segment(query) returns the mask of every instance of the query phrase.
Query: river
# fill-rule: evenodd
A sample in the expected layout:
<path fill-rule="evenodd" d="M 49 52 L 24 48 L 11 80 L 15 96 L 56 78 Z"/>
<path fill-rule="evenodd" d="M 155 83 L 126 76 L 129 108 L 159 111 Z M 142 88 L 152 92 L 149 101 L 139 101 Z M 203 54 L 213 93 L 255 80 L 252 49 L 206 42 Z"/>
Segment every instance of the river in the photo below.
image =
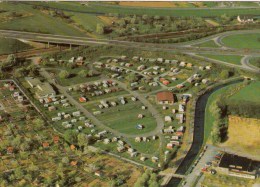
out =
<path fill-rule="evenodd" d="M 232 84 L 238 83 L 242 81 L 241 79 L 232 81 L 219 85 L 208 91 L 199 97 L 196 103 L 195 109 L 194 130 L 193 138 L 193 142 L 189 151 L 184 159 L 181 164 L 176 171 L 177 174 L 185 175 L 185 174 L 191 166 L 194 160 L 199 153 L 200 150 L 203 145 L 204 137 L 204 129 L 205 115 L 205 111 L 208 99 L 212 93 L 224 87 L 228 86 Z M 181 181 L 181 179 L 177 178 L 172 178 L 166 187 L 177 187 Z"/>

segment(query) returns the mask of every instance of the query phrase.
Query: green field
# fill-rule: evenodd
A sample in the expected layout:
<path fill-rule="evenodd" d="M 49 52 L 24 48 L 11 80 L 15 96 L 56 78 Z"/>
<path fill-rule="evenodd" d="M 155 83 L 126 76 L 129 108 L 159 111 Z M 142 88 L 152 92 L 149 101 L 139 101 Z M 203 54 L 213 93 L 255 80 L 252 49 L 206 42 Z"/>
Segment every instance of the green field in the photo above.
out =
<path fill-rule="evenodd" d="M 229 36 L 226 37 L 222 39 L 222 43 L 223 42 L 225 46 L 235 48 L 239 48 L 256 49 L 260 49 L 260 40 L 259 42 L 260 37 L 260 33 L 257 33 L 253 34 L 240 34 Z"/>
<path fill-rule="evenodd" d="M 250 59 L 249 63 L 252 65 L 257 67 L 260 68 L 260 57 L 256 57 L 251 59 Z"/>
<path fill-rule="evenodd" d="M 128 103 L 124 105 L 120 104 L 115 107 L 110 107 L 109 109 L 103 110 L 104 112 L 96 117 L 101 120 L 103 123 L 111 128 L 116 130 L 122 133 L 133 134 L 140 134 L 154 130 L 156 127 L 156 122 L 155 120 L 147 110 L 141 110 L 142 105 L 139 101 L 135 102 L 130 101 L 130 99 L 128 99 Z M 144 125 L 144 129 L 140 130 L 137 129 L 135 125 L 140 124 Z M 137 117 L 140 112 L 146 116 L 142 119 L 138 119 Z"/>
<path fill-rule="evenodd" d="M 259 8 L 240 9 L 234 8 L 224 9 L 226 8 L 220 9 L 222 8 L 207 10 L 209 9 L 200 9 L 199 11 L 195 8 L 191 8 L 187 9 L 183 8 L 179 9 L 169 8 L 157 8 L 137 7 L 139 8 L 121 6 L 117 5 L 100 3 L 94 2 L 90 2 L 86 7 L 78 3 L 64 2 L 58 2 L 60 3 L 52 2 L 48 2 L 48 4 L 39 2 L 30 2 L 30 4 L 34 4 L 60 9 L 66 11 L 86 13 L 97 14 L 108 14 L 110 13 L 126 15 L 131 15 L 135 14 L 142 15 L 147 14 L 145 15 L 150 15 L 173 16 L 179 16 L 184 17 L 191 16 L 206 17 L 210 17 L 219 16 L 225 14 L 229 16 L 246 15 L 259 15 Z"/>
<path fill-rule="evenodd" d="M 242 56 L 230 55 L 216 55 L 206 54 L 204 54 L 199 56 L 202 56 L 210 58 L 217 60 L 223 61 L 226 62 L 237 65 L 241 65 L 241 60 Z"/>
<path fill-rule="evenodd" d="M 135 140 L 133 139 L 128 139 L 128 141 L 127 141 L 132 147 L 136 149 L 140 152 L 146 154 L 150 154 L 154 155 L 158 153 L 159 153 L 159 139 L 155 140 L 151 140 L 148 142 L 135 142 Z"/>
<path fill-rule="evenodd" d="M 219 47 L 213 40 L 209 40 L 211 41 L 204 42 L 193 46 L 201 47 L 205 47 L 218 48 Z"/>
<path fill-rule="evenodd" d="M 10 19 L 3 22 L 0 21 L 0 29 L 8 29 L 13 30 L 28 31 L 45 33 L 56 34 L 67 35 L 82 36 L 86 36 L 83 33 L 59 18 L 53 17 L 44 13 L 40 12 L 39 10 L 33 9 L 31 5 L 28 5 L 20 3 L 8 3 L 2 2 L 4 3 L 0 3 L 0 10 L 3 10 L 8 12 L 9 13 L 16 12 L 24 15 L 24 17 L 10 17 Z M 0 15 L 1 16 L 2 12 Z"/>
<path fill-rule="evenodd" d="M 31 48 L 33 47 L 29 45 L 18 40 L 5 38 L 0 38 L 0 55 L 3 54 L 7 54 L 14 53 L 20 51 L 26 50 Z"/>
<path fill-rule="evenodd" d="M 259 104 L 260 100 L 260 81 L 256 81 L 249 84 L 249 85 L 242 89 L 237 93 L 230 98 L 233 100 L 237 100 L 241 101 L 243 100 L 245 101 L 256 102 L 254 103 L 258 102 Z"/>

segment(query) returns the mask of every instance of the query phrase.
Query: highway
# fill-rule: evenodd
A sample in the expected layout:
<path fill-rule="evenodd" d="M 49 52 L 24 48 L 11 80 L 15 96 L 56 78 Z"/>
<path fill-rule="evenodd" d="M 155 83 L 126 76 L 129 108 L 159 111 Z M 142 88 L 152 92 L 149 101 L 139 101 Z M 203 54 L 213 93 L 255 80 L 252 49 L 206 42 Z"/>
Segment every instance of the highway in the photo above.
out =
<path fill-rule="evenodd" d="M 221 46 L 221 38 L 230 35 L 234 34 L 253 33 L 260 32 L 260 30 L 252 30 L 244 31 L 246 30 L 225 32 L 198 40 L 190 42 L 183 43 L 177 44 L 164 44 L 144 43 L 128 41 L 113 40 L 105 39 L 97 39 L 85 37 L 66 36 L 60 35 L 45 34 L 28 32 L 18 31 L 4 30 L 0 30 L 0 36 L 4 37 L 9 38 L 21 39 L 31 41 L 48 43 L 59 44 L 78 45 L 82 45 L 82 46 L 91 44 L 104 45 L 112 45 L 121 47 L 125 47 L 138 49 L 142 49 L 152 51 L 161 51 L 176 52 L 185 53 L 189 55 L 196 54 L 211 54 L 232 55 L 257 56 L 260 54 L 260 50 L 256 49 L 247 50 L 222 47 L 223 48 L 203 48 L 192 46 L 192 45 L 207 41 L 213 39 Z M 237 68 L 243 69 L 247 71 L 255 72 L 259 72 L 259 70 L 245 64 L 240 66 L 226 63 L 221 61 L 215 61 L 209 60 L 205 58 L 204 60 L 215 63 L 226 65 Z"/>
<path fill-rule="evenodd" d="M 86 37 L 67 36 L 61 35 L 44 34 L 38 33 L 18 31 L 0 30 L 0 36 L 10 38 L 22 39 L 31 41 L 51 43 L 60 44 L 83 45 L 94 44 L 106 44 L 120 46 L 131 47 L 145 49 L 161 51 L 172 51 L 181 52 L 206 53 L 211 53 L 211 52 L 224 54 L 251 55 L 256 55 L 260 53 L 260 50 L 252 50 L 246 51 L 242 49 L 238 49 L 228 48 L 229 49 L 221 48 L 202 48 L 204 49 L 198 47 L 190 46 L 191 44 L 195 44 L 199 42 L 203 42 L 214 38 L 215 37 L 220 37 L 225 35 L 253 32 L 260 32 L 260 30 L 248 31 L 237 31 L 225 32 L 221 34 L 211 36 L 204 39 L 193 42 L 188 43 L 172 44 L 162 44 L 146 43 L 127 41 L 116 40 L 102 39 L 97 39 Z"/>

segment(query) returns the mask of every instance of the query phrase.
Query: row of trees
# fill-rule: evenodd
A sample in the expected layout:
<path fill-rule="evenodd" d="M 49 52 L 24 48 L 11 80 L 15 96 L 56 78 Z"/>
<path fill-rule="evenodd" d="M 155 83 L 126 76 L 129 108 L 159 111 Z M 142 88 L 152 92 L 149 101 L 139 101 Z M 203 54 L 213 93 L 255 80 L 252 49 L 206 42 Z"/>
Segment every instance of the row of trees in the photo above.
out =
<path fill-rule="evenodd" d="M 112 35 L 123 36 L 128 36 L 134 34 L 146 34 L 162 32 L 171 32 L 196 28 L 202 27 L 206 27 L 207 23 L 201 18 L 197 17 L 190 17 L 180 18 L 168 16 L 162 16 L 156 15 L 158 16 L 138 15 L 134 15 L 130 16 L 120 17 L 111 23 L 113 24 L 109 26 L 104 26 L 100 24 L 97 24 L 96 32 L 100 34 L 108 34 L 112 32 L 114 34 Z"/>
<path fill-rule="evenodd" d="M 91 70 L 82 70 L 78 72 L 78 76 L 82 77 L 83 78 L 88 77 L 86 76 L 90 77 L 94 76 L 94 72 Z M 57 75 L 62 79 L 66 79 L 70 77 L 71 75 L 67 70 L 63 70 Z"/>
<path fill-rule="evenodd" d="M 223 109 L 222 111 L 221 109 L 218 105 L 219 99 L 212 103 L 212 104 L 209 109 L 210 112 L 213 117 L 214 115 L 215 120 L 214 120 L 212 129 L 211 134 L 211 139 L 213 144 L 217 144 L 222 142 L 226 139 L 227 135 L 227 126 L 226 111 Z"/>

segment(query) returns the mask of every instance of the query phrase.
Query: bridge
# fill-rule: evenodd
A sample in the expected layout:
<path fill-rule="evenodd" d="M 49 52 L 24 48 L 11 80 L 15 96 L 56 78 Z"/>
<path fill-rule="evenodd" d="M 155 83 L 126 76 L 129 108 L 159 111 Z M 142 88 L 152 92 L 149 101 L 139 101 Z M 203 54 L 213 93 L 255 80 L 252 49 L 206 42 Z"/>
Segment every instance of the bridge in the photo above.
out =
<path fill-rule="evenodd" d="M 59 44 L 64 44 L 82 46 L 92 44 L 113 45 L 120 46 L 137 48 L 144 49 L 148 49 L 151 51 L 171 51 L 191 53 L 201 54 L 206 53 L 215 53 L 241 55 L 259 55 L 260 50 L 256 49 L 251 49 L 253 50 L 246 51 L 242 49 L 224 48 L 201 48 L 197 47 L 178 44 L 164 44 L 146 43 L 127 41 L 118 40 L 102 39 L 98 39 L 86 37 L 67 36 L 63 35 L 45 34 L 29 32 L 18 31 L 4 30 L 0 30 L 0 36 L 4 37 L 9 38 L 21 39 L 31 41 L 48 43 Z"/>
<path fill-rule="evenodd" d="M 116 40 L 102 39 L 98 39 L 86 37 L 67 36 L 61 35 L 45 34 L 29 32 L 18 31 L 4 30 L 0 30 L 0 36 L 2 37 L 19 39 L 37 42 L 41 42 L 49 44 L 64 44 L 72 46 L 73 45 L 79 46 L 83 46 L 91 44 L 104 45 L 112 45 L 122 47 L 128 47 L 138 49 L 142 49 L 152 51 L 158 51 L 177 52 L 184 53 L 188 55 L 192 56 L 192 54 L 206 54 L 211 53 L 209 54 L 236 55 L 242 55 L 259 56 L 260 50 L 258 49 L 253 49 L 249 50 L 229 48 L 203 48 L 178 44 L 162 44 L 146 43 L 127 41 Z M 234 64 L 227 63 L 219 61 L 213 61 L 205 58 L 202 60 L 208 61 L 212 63 L 216 63 L 221 64 L 235 68 L 239 68 L 248 71 L 259 73 L 257 70 L 248 66 L 242 66 Z"/>

